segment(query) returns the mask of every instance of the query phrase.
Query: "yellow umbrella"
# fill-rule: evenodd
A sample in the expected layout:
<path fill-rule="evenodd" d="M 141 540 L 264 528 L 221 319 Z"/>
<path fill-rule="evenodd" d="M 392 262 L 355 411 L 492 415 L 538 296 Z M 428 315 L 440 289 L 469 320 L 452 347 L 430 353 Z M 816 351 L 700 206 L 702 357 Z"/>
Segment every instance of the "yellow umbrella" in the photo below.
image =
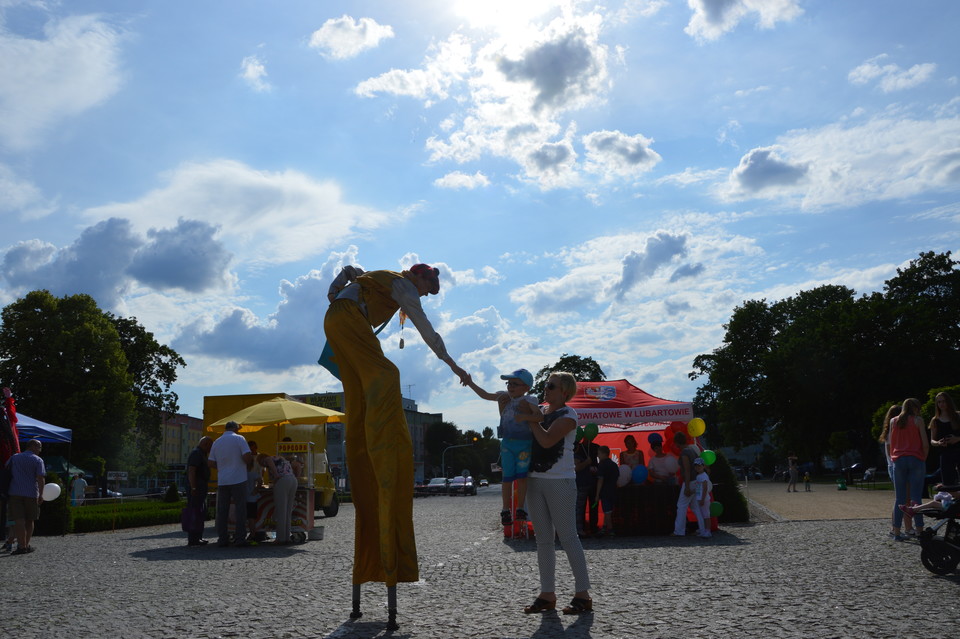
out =
<path fill-rule="evenodd" d="M 329 422 L 339 422 L 344 413 L 297 401 L 277 397 L 248 407 L 215 422 L 207 428 L 221 432 L 227 422 L 234 421 L 244 426 L 253 427 L 275 426 L 285 424 L 321 424 Z M 254 432 L 260 428 L 253 428 Z"/>

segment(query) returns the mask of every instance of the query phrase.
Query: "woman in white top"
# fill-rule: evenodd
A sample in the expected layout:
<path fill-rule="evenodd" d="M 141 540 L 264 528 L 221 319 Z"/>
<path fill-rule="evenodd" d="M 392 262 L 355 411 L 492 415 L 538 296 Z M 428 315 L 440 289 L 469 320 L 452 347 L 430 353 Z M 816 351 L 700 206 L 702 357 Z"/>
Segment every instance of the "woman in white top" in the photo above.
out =
<path fill-rule="evenodd" d="M 558 537 L 570 563 L 575 581 L 576 594 L 568 607 L 563 608 L 563 614 L 578 614 L 592 611 L 592 600 L 589 593 L 589 579 L 584 552 L 577 533 L 574 514 L 577 494 L 573 455 L 577 416 L 576 412 L 565 403 L 577 393 L 576 379 L 569 372 L 553 372 L 548 379 L 544 393 L 544 401 L 548 404 L 542 424 L 529 423 L 534 437 L 528 483 L 527 500 L 536 535 L 541 592 L 532 604 L 524 609 L 524 613 L 537 613 L 556 609 L 555 576 L 556 560 L 554 538 Z"/>

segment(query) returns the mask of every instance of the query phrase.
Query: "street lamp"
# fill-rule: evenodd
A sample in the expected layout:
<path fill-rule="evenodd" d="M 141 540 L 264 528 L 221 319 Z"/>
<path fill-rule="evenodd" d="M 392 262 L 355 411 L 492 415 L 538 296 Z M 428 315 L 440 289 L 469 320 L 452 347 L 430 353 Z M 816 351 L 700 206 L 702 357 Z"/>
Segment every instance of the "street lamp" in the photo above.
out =
<path fill-rule="evenodd" d="M 441 471 L 446 479 L 446 472 L 445 459 L 445 455 L 448 450 L 456 448 L 464 447 L 468 447 L 473 445 L 472 441 L 470 444 L 451 445 L 444 449 L 442 453 L 441 460 Z"/>

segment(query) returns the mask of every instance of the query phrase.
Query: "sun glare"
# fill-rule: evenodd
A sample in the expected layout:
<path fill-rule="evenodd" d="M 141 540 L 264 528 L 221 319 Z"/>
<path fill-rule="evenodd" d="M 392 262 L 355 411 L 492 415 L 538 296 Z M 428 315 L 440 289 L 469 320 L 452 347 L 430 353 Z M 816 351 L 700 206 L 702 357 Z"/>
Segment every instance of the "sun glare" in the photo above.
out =
<path fill-rule="evenodd" d="M 502 32 L 524 27 L 529 21 L 542 15 L 553 9 L 565 4 L 564 0 L 456 0 L 452 3 L 455 14 L 467 20 L 472 27 L 479 28 L 494 28 Z"/>

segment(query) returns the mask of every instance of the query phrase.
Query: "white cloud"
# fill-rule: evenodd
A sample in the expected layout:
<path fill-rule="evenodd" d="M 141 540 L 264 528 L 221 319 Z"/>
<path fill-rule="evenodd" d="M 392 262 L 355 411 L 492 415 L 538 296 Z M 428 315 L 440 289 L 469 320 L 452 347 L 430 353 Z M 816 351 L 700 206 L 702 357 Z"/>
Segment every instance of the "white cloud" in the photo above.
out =
<path fill-rule="evenodd" d="M 56 210 L 56 202 L 47 200 L 37 186 L 30 182 L 22 179 L 7 165 L 0 164 L 0 213 L 11 213 L 18 214 L 19 219 L 24 220 L 40 218 L 45 216 Z"/>
<path fill-rule="evenodd" d="M 120 87 L 120 45 L 123 38 L 119 31 L 96 16 L 72 16 L 45 23 L 43 39 L 22 37 L 6 30 L 0 30 L 0 111 L 0 143 L 16 150 L 28 149 L 40 143 L 40 137 L 50 128 L 102 103 L 114 95 Z"/>
<path fill-rule="evenodd" d="M 321 27 L 311 35 L 309 46 L 320 50 L 325 56 L 335 59 L 345 59 L 357 56 L 363 51 L 378 46 L 381 40 L 394 37 L 393 29 L 387 25 L 381 25 L 371 18 L 363 18 L 356 20 L 345 14 L 339 18 L 327 20 Z"/>
<path fill-rule="evenodd" d="M 157 290 L 180 289 L 190 292 L 199 292 L 213 288 L 224 288 L 229 286 L 228 269 L 232 256 L 215 237 L 218 228 L 205 222 L 181 219 L 173 229 L 150 229 L 147 233 L 149 240 L 133 257 L 127 272 L 140 282 Z"/>
<path fill-rule="evenodd" d="M 109 219 L 87 228 L 71 246 L 58 251 L 52 244 L 34 240 L 20 242 L 5 253 L 2 264 L 2 273 L 9 287 L 21 292 L 37 289 L 47 289 L 56 295 L 89 294 L 103 307 L 112 309 L 117 305 L 129 286 L 129 279 L 124 270 L 142 244 L 142 240 L 135 235 L 127 221 L 118 219 Z"/>
<path fill-rule="evenodd" d="M 277 372 L 296 366 L 311 364 L 316 362 L 323 344 L 323 317 L 328 305 L 327 292 L 332 276 L 327 277 L 319 271 L 313 271 L 292 281 L 281 280 L 279 293 L 282 299 L 275 312 L 262 322 L 247 308 L 235 308 L 211 326 L 208 318 L 201 318 L 186 326 L 172 344 L 173 348 L 186 352 L 234 359 L 241 362 L 241 370 Z"/>
<path fill-rule="evenodd" d="M 755 148 L 741 158 L 740 165 L 730 174 L 731 192 L 735 194 L 739 193 L 748 196 L 756 194 L 768 189 L 793 186 L 802 180 L 809 170 L 808 166 L 801 163 L 793 163 L 786 161 L 779 155 L 777 147 Z"/>
<path fill-rule="evenodd" d="M 271 84 L 265 80 L 267 75 L 266 68 L 258 56 L 246 56 L 241 63 L 241 71 L 240 76 L 254 91 L 261 92 L 267 92 L 271 90 Z"/>
<path fill-rule="evenodd" d="M 800 16 L 803 12 L 797 0 L 688 0 L 688 4 L 694 13 L 684 31 L 701 42 L 714 40 L 731 31 L 750 15 L 755 14 L 760 27 L 766 29 L 773 28 L 777 22 L 788 22 Z"/>
<path fill-rule="evenodd" d="M 956 191 L 960 186 L 960 117 L 925 120 L 914 119 L 902 112 L 893 117 L 883 116 L 861 123 L 840 122 L 816 129 L 792 131 L 777 139 L 775 146 L 753 149 L 745 155 L 726 183 L 717 189 L 717 194 L 724 199 L 759 197 L 798 202 L 803 209 L 814 210 L 838 206 L 854 206 L 864 202 L 909 197 L 932 191 Z"/>
<path fill-rule="evenodd" d="M 612 286 L 616 300 L 623 300 L 625 295 L 641 282 L 649 278 L 661 267 L 686 254 L 686 247 L 687 237 L 683 235 L 673 235 L 661 231 L 652 236 L 647 238 L 646 244 L 643 250 L 632 250 L 622 258 L 622 270 L 619 280 Z"/>
<path fill-rule="evenodd" d="M 447 99 L 450 88 L 463 80 L 470 71 L 472 52 L 471 46 L 467 39 L 460 34 L 453 34 L 445 41 L 434 47 L 432 54 L 428 55 L 422 69 L 402 70 L 393 69 L 376 77 L 361 81 L 355 89 L 355 93 L 363 97 L 373 97 L 379 93 L 412 97 L 426 101 L 429 106 L 433 101 Z"/>
<path fill-rule="evenodd" d="M 174 289 L 195 293 L 216 289 L 225 290 L 233 284 L 233 278 L 228 271 L 231 256 L 213 236 L 215 228 L 200 222 L 181 220 L 171 229 L 151 229 L 146 240 L 136 232 L 129 220 L 110 218 L 85 229 L 71 245 L 61 249 L 49 243 L 34 240 L 22 241 L 7 250 L 0 265 L 0 271 L 9 289 L 21 293 L 35 289 L 47 289 L 57 295 L 89 294 L 106 308 L 121 308 L 124 298 L 138 283 L 155 291 Z"/>
<path fill-rule="evenodd" d="M 464 189 L 472 190 L 479 187 L 485 187 L 490 185 L 490 180 L 483 174 L 479 171 L 472 175 L 465 174 L 459 171 L 453 171 L 434 181 L 434 185 L 443 188 L 459 190 Z"/>
<path fill-rule="evenodd" d="M 878 64 L 889 56 L 882 54 L 868 60 L 848 73 L 848 80 L 854 85 L 864 85 L 876 80 L 880 89 L 885 93 L 889 93 L 915 87 L 925 82 L 931 78 L 936 69 L 936 64 L 930 63 L 916 64 L 905 70 L 895 64 Z"/>
<path fill-rule="evenodd" d="M 291 170 L 280 172 L 259 171 L 236 161 L 218 160 L 200 164 L 186 164 L 165 175 L 166 184 L 134 201 L 105 205 L 88 209 L 82 215 L 93 221 L 116 217 L 129 219 L 141 233 L 156 226 L 171 227 L 182 217 L 219 226 L 219 235 L 247 264 L 282 264 L 314 256 L 347 240 L 355 233 L 376 228 L 396 218 L 403 212 L 387 213 L 346 202 L 336 182 L 316 180 L 300 172 Z"/>
<path fill-rule="evenodd" d="M 649 146 L 654 141 L 641 135 L 630 136 L 618 131 L 610 131 L 604 130 L 591 133 L 582 138 L 587 151 L 586 170 L 602 175 L 607 180 L 617 177 L 627 178 L 634 177 L 651 170 L 660 162 L 661 156 Z"/>
<path fill-rule="evenodd" d="M 444 119 L 440 134 L 429 137 L 426 144 L 432 162 L 449 161 L 463 163 L 479 159 L 485 155 L 508 159 L 523 167 L 518 179 L 531 181 L 545 189 L 572 186 L 581 183 L 577 161 L 579 155 L 573 143 L 574 122 L 566 119 L 566 113 L 600 102 L 609 85 L 607 65 L 608 49 L 599 40 L 602 19 L 596 14 L 556 18 L 544 27 L 531 26 L 524 32 L 494 39 L 480 49 L 468 67 L 446 75 L 446 82 L 434 81 L 443 91 L 428 94 L 434 97 L 447 96 L 446 90 L 464 78 L 467 93 L 452 95 L 466 107 L 462 117 Z M 429 64 L 421 71 L 428 77 L 435 77 L 435 66 Z"/>

